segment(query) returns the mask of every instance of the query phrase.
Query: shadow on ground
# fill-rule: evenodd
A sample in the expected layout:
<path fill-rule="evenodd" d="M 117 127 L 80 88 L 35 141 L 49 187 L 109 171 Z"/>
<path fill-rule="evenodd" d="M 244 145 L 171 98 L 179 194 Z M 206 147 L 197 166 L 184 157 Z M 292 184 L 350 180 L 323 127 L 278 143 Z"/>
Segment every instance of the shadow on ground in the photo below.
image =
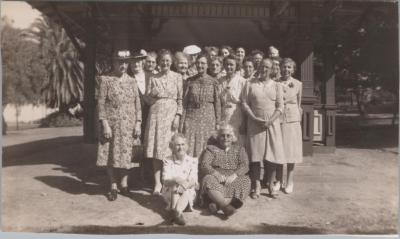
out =
<path fill-rule="evenodd" d="M 259 226 L 253 226 L 249 229 L 245 231 L 219 227 L 209 227 L 197 225 L 193 226 L 188 225 L 186 226 L 169 226 L 157 225 L 149 227 L 145 226 L 126 226 L 120 227 L 98 226 L 76 226 L 59 228 L 50 232 L 68 233 L 91 234 L 145 234 L 172 233 L 185 234 L 208 235 L 212 234 L 215 235 L 219 235 L 226 234 L 224 235 L 253 234 L 323 234 L 324 230 L 320 229 L 305 227 L 270 225 L 262 222 Z"/>
<path fill-rule="evenodd" d="M 384 151 L 392 153 L 397 154 L 397 150 L 388 150 L 387 148 L 398 148 L 398 138 L 399 130 L 398 125 L 361 125 L 358 117 L 349 117 L 337 116 L 336 122 L 336 146 L 339 148 L 347 148 L 370 149 L 378 149 Z"/>
<path fill-rule="evenodd" d="M 67 137 L 60 137 L 42 140 L 32 141 L 34 142 L 25 143 L 4 147 L 3 148 L 3 161 L 2 163 L 3 167 L 22 165 L 30 165 L 52 163 L 58 162 L 61 163 L 60 160 L 72 161 L 70 157 L 62 157 L 64 156 L 59 154 L 57 158 L 49 157 L 28 157 L 37 153 L 41 153 L 50 150 L 54 150 L 68 146 L 79 144 L 83 144 L 83 140 L 82 136 L 69 136 Z M 95 153 L 95 147 L 91 147 L 88 145 L 87 149 L 91 151 L 88 153 Z"/>
<path fill-rule="evenodd" d="M 97 144 L 84 144 L 81 136 L 70 136 L 36 141 L 17 145 L 9 146 L 3 148 L 3 167 L 46 164 L 55 165 L 51 170 L 54 171 L 61 171 L 63 175 L 47 175 L 35 177 L 35 179 L 51 187 L 73 195 L 85 194 L 90 195 L 106 195 L 108 182 L 105 170 L 96 166 Z M 131 198 L 143 206 L 165 217 L 163 208 L 159 207 L 162 203 L 158 202 L 159 199 L 155 198 L 150 195 L 145 195 L 137 193 L 133 193 Z M 152 180 L 147 180 L 145 184 L 141 177 L 141 173 L 139 167 L 131 169 L 130 185 L 132 189 L 140 189 L 151 186 Z M 144 162 L 145 169 L 149 170 L 151 162 Z"/>
<path fill-rule="evenodd" d="M 34 178 L 44 183 L 53 188 L 55 188 L 63 191 L 67 193 L 77 195 L 82 194 L 95 195 L 99 195 L 104 194 L 105 191 L 104 186 L 97 184 L 90 183 L 79 180 L 76 179 L 71 177 L 65 176 L 40 176 Z"/>

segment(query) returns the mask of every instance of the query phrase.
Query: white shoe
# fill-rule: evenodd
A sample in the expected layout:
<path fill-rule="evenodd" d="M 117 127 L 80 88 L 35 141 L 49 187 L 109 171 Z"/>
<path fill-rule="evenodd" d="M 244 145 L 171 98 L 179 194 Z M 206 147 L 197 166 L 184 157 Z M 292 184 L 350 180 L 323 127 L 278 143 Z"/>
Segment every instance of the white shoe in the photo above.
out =
<path fill-rule="evenodd" d="M 276 181 L 278 182 L 275 182 L 273 187 L 273 191 L 280 191 L 281 187 L 281 185 L 280 181 Z"/>
<path fill-rule="evenodd" d="M 294 184 L 292 183 L 293 184 L 288 184 L 285 188 L 285 193 L 289 194 L 293 192 Z"/>

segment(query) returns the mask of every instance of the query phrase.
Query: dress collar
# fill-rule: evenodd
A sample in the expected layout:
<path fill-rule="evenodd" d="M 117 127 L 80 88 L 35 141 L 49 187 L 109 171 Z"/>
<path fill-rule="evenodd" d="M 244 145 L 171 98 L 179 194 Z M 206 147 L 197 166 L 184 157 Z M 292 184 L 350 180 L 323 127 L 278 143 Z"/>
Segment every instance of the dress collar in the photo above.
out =
<path fill-rule="evenodd" d="M 186 160 L 187 156 L 185 153 L 185 157 L 184 155 L 182 160 L 180 160 L 174 155 L 173 154 L 173 159 L 174 163 L 179 165 L 184 164 L 182 163 Z"/>

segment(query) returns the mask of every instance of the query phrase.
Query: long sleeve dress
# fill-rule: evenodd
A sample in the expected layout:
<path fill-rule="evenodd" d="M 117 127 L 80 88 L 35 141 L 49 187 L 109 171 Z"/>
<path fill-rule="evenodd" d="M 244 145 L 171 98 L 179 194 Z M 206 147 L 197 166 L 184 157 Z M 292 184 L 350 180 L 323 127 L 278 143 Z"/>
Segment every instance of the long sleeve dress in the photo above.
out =
<path fill-rule="evenodd" d="M 250 179 L 246 174 L 249 170 L 249 166 L 247 154 L 243 147 L 235 145 L 225 150 L 216 145 L 208 145 L 202 157 L 200 165 L 202 174 L 205 175 L 202 181 L 202 194 L 205 194 L 207 190 L 216 190 L 222 193 L 227 198 L 236 198 L 243 202 L 250 192 Z M 236 173 L 238 177 L 229 185 L 219 183 L 218 179 L 213 175 L 217 172 L 225 176 L 229 176 Z"/>
<path fill-rule="evenodd" d="M 138 90 L 140 96 L 141 108 L 142 116 L 141 135 L 140 139 L 143 145 L 144 143 L 145 134 L 147 118 L 149 114 L 150 104 L 151 106 L 151 101 L 147 95 L 146 94 L 147 91 L 150 86 L 150 78 L 152 75 L 152 73 L 148 73 L 148 72 L 143 71 L 138 74 L 134 75 L 133 78 L 135 79 Z"/>
<path fill-rule="evenodd" d="M 98 98 L 99 120 L 107 120 L 108 123 L 111 129 L 112 135 L 111 139 L 105 140 L 101 134 L 98 146 L 97 166 L 111 166 L 117 168 L 123 168 L 128 169 L 133 167 L 132 160 L 133 153 L 134 131 L 136 123 L 141 122 L 141 108 L 139 92 L 138 91 L 135 80 L 126 74 L 125 74 L 120 77 L 112 76 L 100 76 L 100 86 Z"/>
<path fill-rule="evenodd" d="M 186 185 L 189 185 L 186 189 L 187 194 L 189 197 L 189 205 L 192 210 L 193 204 L 196 197 L 196 190 L 195 190 L 198 185 L 198 162 L 197 158 L 192 157 L 188 155 L 181 161 L 177 160 L 171 155 L 165 161 L 163 165 L 163 169 L 162 176 L 164 182 L 163 187 L 161 192 L 164 199 L 167 204 L 167 208 L 170 208 L 172 191 L 173 187 L 176 183 L 176 179 L 184 180 Z"/>
<path fill-rule="evenodd" d="M 263 160 L 278 164 L 285 164 L 281 127 L 279 118 L 274 121 L 270 127 L 266 130 L 257 123 L 253 121 L 251 117 L 248 117 L 247 124 L 247 148 L 251 162 L 260 162 L 262 167 Z M 254 115 L 259 118 L 268 120 L 273 114 L 277 110 L 281 112 L 283 111 L 283 93 L 281 84 L 271 80 L 267 83 L 261 82 L 257 77 L 246 83 L 242 96 L 242 104 L 250 108 Z"/>
<path fill-rule="evenodd" d="M 189 148 L 188 150 L 188 154 L 197 158 L 205 148 L 207 144 L 207 141 L 215 130 L 216 123 L 220 121 L 220 112 L 221 108 L 220 103 L 220 99 L 218 95 L 218 83 L 215 79 L 208 75 L 202 76 L 198 75 L 187 79 L 187 87 L 183 101 L 183 107 L 184 109 L 181 121 L 182 124 L 181 131 L 187 139 Z"/>
<path fill-rule="evenodd" d="M 301 106 L 301 102 L 302 82 L 299 81 L 293 78 L 289 78 L 288 80 L 284 81 L 280 81 L 283 87 L 284 109 L 282 117 L 282 122 L 281 126 L 282 130 L 283 145 L 285 154 L 285 159 L 286 163 L 299 163 L 303 161 L 302 141 L 301 116 L 300 108 Z"/>
<path fill-rule="evenodd" d="M 147 158 L 152 158 L 161 160 L 172 154 L 169 145 L 170 140 L 173 134 L 172 127 L 173 121 L 176 115 L 182 115 L 182 76 L 179 74 L 169 70 L 167 73 L 159 73 L 150 78 L 150 86 L 147 94 L 153 103 L 150 107 L 145 134 L 145 153 Z M 157 89 L 157 93 L 152 92 L 153 89 Z"/>
<path fill-rule="evenodd" d="M 240 134 L 239 130 L 243 122 L 244 116 L 242 110 L 240 97 L 243 89 L 247 81 L 237 73 L 231 79 L 227 76 L 222 77 L 219 81 L 220 85 L 220 89 L 221 105 L 222 105 L 221 112 L 221 120 L 229 124 L 233 127 L 235 135 L 237 139 L 237 145 L 243 145 L 245 136 Z"/>

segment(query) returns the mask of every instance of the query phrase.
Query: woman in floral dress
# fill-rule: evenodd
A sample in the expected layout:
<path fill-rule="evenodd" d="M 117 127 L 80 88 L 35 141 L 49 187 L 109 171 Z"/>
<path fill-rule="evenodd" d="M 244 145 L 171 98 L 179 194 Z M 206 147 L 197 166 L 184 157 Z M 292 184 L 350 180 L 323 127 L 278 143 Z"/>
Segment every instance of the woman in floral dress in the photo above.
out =
<path fill-rule="evenodd" d="M 273 64 L 270 59 L 264 59 L 261 63 L 259 70 L 259 77 L 251 79 L 246 85 L 242 95 L 242 105 L 244 110 L 247 114 L 247 140 L 246 144 L 250 159 L 251 165 L 251 174 L 253 186 L 252 198 L 259 198 L 261 187 L 260 182 L 261 170 L 265 165 L 269 169 L 268 178 L 269 185 L 268 189 L 271 196 L 275 195 L 273 188 L 273 181 L 275 178 L 277 164 L 278 165 L 284 164 L 284 156 L 281 127 L 279 118 L 283 110 L 283 96 L 282 87 L 280 83 L 273 81 L 271 77 Z"/>
<path fill-rule="evenodd" d="M 247 81 L 237 72 L 238 63 L 234 55 L 228 55 L 224 60 L 224 67 L 227 75 L 219 79 L 221 103 L 222 107 L 221 112 L 221 121 L 225 122 L 229 124 L 233 127 L 237 141 L 238 145 L 243 145 L 244 139 L 244 135 L 243 114 L 241 106 L 241 101 L 240 97 L 243 89 Z"/>
<path fill-rule="evenodd" d="M 181 132 L 184 134 L 188 141 L 189 149 L 188 151 L 190 156 L 198 157 L 206 146 L 207 141 L 219 122 L 220 118 L 220 100 L 218 94 L 218 82 L 213 78 L 207 74 L 208 62 L 206 55 L 200 55 L 196 61 L 196 65 L 198 73 L 196 76 L 192 77 L 187 80 L 187 88 L 185 93 L 183 102 L 184 110 L 183 116 L 181 122 L 182 123 Z"/>
<path fill-rule="evenodd" d="M 218 80 L 222 77 L 226 75 L 222 70 L 222 66 L 223 62 L 222 58 L 218 56 L 215 57 L 210 59 L 209 65 L 208 74 L 213 77 L 217 80 Z"/>
<path fill-rule="evenodd" d="M 114 72 L 110 75 L 100 77 L 100 87 L 98 99 L 99 119 L 101 127 L 100 139 L 98 146 L 97 166 L 107 167 L 107 171 L 111 186 L 107 196 L 110 201 L 116 200 L 118 190 L 116 177 L 119 172 L 120 179 L 121 193 L 127 195 L 128 191 L 127 185 L 128 169 L 132 168 L 133 144 L 135 137 L 140 137 L 141 131 L 141 108 L 139 92 L 134 79 L 127 74 L 128 66 L 128 61 L 131 57 L 129 51 L 118 51 L 113 60 Z"/>
<path fill-rule="evenodd" d="M 251 183 L 249 177 L 245 174 L 249 171 L 249 166 L 247 154 L 243 147 L 233 144 L 232 144 L 236 139 L 234 133 L 233 128 L 226 124 L 222 124 L 218 130 L 217 141 L 217 145 L 208 145 L 202 157 L 200 165 L 200 169 L 205 176 L 202 180 L 202 188 L 201 193 L 203 198 L 203 202 L 207 205 L 212 213 L 216 213 L 221 208 L 226 216 L 229 216 L 236 212 L 236 210 L 242 206 L 244 201 L 247 197 L 249 195 Z"/>
<path fill-rule="evenodd" d="M 147 158 L 151 158 L 153 161 L 154 176 L 155 184 L 153 193 L 159 195 L 162 187 L 161 180 L 161 175 L 162 161 L 172 154 L 169 147 L 169 143 L 173 133 L 178 130 L 180 118 L 182 114 L 182 76 L 179 74 L 170 70 L 172 62 L 172 56 L 170 51 L 166 50 L 160 50 L 158 62 L 160 68 L 160 72 L 151 77 L 147 95 L 149 96 L 153 104 L 151 105 L 147 122 L 145 136 L 145 153 Z"/>

